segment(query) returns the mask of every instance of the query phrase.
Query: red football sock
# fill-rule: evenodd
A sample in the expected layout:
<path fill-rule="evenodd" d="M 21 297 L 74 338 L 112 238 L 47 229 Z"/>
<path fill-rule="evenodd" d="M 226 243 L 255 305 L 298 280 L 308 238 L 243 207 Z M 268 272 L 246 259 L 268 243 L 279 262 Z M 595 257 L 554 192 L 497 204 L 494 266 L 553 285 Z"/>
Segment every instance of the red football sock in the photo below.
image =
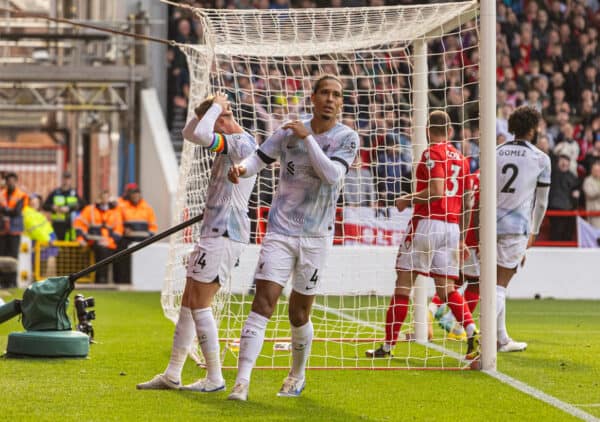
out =
<path fill-rule="evenodd" d="M 462 324 L 465 328 L 470 324 L 474 323 L 469 307 L 459 292 L 455 290 L 448 295 L 448 305 L 457 321 Z"/>
<path fill-rule="evenodd" d="M 433 297 L 431 301 L 433 303 L 439 307 L 443 304 L 443 302 L 440 298 L 437 293 L 433 296 Z"/>
<path fill-rule="evenodd" d="M 480 296 L 478 292 L 476 292 L 472 291 L 467 288 L 464 293 L 464 299 L 468 306 L 471 313 L 472 315 L 478 304 Z"/>
<path fill-rule="evenodd" d="M 385 338 L 385 342 L 393 346 L 396 344 L 399 332 L 408 312 L 409 297 L 404 295 L 394 295 L 391 299 L 389 308 L 388 308 L 386 316 L 386 324 L 385 328 L 386 332 Z"/>

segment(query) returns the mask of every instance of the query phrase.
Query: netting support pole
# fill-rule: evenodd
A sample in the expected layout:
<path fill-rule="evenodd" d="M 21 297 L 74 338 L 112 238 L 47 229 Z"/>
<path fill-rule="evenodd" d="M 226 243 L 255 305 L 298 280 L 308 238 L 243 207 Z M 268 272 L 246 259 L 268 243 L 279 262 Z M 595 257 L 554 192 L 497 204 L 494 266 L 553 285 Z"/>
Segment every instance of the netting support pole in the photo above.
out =
<path fill-rule="evenodd" d="M 481 132 L 480 149 L 481 185 L 480 203 L 481 207 L 480 216 L 480 246 L 481 270 L 480 289 L 481 299 L 480 306 L 481 318 L 480 322 L 482 335 L 481 342 L 482 352 L 481 357 L 483 370 L 496 370 L 496 360 L 497 356 L 496 343 L 497 332 L 496 309 L 496 162 L 495 146 L 496 86 L 495 74 L 496 68 L 496 9 L 495 0 L 480 0 L 480 124 Z"/>
<path fill-rule="evenodd" d="M 421 155 L 427 146 L 426 130 L 428 115 L 428 76 L 427 53 L 427 45 L 425 39 L 419 39 L 415 41 L 413 55 L 414 59 L 413 88 L 413 102 L 414 106 L 413 117 L 413 138 L 412 145 L 414 169 L 413 167 L 413 173 L 415 175 L 416 165 L 420 160 Z M 419 275 L 416 280 L 414 289 L 413 298 L 415 341 L 425 344 L 428 340 L 427 309 L 427 303 L 428 299 L 427 290 L 429 282 L 429 278 Z M 413 177 L 415 184 L 413 187 L 413 192 L 416 187 L 416 181 Z"/>

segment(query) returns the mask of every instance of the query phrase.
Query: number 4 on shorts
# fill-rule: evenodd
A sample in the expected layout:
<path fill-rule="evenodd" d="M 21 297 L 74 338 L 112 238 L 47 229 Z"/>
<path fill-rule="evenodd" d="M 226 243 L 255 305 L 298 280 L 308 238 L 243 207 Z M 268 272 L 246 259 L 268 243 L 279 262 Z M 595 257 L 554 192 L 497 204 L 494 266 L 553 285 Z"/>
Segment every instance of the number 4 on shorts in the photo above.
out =
<path fill-rule="evenodd" d="M 315 270 L 309 281 L 312 285 L 313 286 L 306 286 L 306 290 L 311 290 L 315 288 L 316 284 L 318 281 L 318 269 L 315 269 Z"/>

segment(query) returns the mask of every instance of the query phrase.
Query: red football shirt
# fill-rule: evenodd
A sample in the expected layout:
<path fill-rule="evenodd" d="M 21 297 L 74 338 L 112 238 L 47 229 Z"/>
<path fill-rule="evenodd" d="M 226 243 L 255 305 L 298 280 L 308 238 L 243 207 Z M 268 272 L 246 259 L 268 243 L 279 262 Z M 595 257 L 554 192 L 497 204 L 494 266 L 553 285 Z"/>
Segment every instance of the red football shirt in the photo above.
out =
<path fill-rule="evenodd" d="M 416 192 L 427 188 L 430 180 L 435 178 L 444 179 L 445 192 L 441 198 L 432 198 L 429 203 L 421 204 L 415 204 L 413 216 L 423 218 L 445 221 L 451 223 L 458 223 L 462 210 L 462 197 L 465 190 L 465 184 L 468 183 L 469 168 L 467 160 L 453 145 L 447 142 L 432 145 L 424 151 L 416 170 L 417 183 Z"/>
<path fill-rule="evenodd" d="M 466 234 L 465 243 L 468 247 L 477 247 L 478 243 L 476 235 L 476 231 L 479 227 L 475 227 L 473 215 L 474 212 L 479 209 L 480 187 L 480 171 L 478 170 L 469 176 L 471 188 L 474 194 L 474 201 L 469 227 Z"/>

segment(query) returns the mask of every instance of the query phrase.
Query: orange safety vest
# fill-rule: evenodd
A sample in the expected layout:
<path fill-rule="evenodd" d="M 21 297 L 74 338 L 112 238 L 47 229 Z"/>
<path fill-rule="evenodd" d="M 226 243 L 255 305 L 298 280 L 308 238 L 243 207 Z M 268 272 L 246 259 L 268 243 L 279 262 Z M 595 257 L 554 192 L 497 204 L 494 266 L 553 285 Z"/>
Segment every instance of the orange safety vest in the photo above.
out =
<path fill-rule="evenodd" d="M 0 234 L 19 235 L 23 232 L 24 228 L 23 213 L 22 215 L 23 210 L 28 204 L 28 198 L 27 194 L 16 187 L 10 196 L 7 188 L 5 187 L 0 192 L 0 206 L 3 207 L 3 211 L 0 215 Z"/>
<path fill-rule="evenodd" d="M 117 198 L 117 205 L 119 208 L 124 206 L 125 204 L 129 202 L 127 199 L 121 196 Z"/>
<path fill-rule="evenodd" d="M 112 249 L 116 249 L 118 242 L 123 234 L 123 226 L 120 211 L 116 208 L 109 209 L 105 211 L 98 209 L 94 203 L 85 207 L 77 218 L 74 223 L 74 227 L 76 231 L 78 240 L 86 240 L 90 246 L 103 238 L 107 241 L 107 248 Z"/>
<path fill-rule="evenodd" d="M 136 204 L 134 204 L 128 200 L 124 200 L 120 206 L 124 228 L 125 232 L 129 228 L 129 232 L 125 234 L 125 237 L 130 240 L 142 240 L 155 234 L 158 228 L 157 226 L 155 214 L 152 208 L 147 202 L 142 199 Z"/>

